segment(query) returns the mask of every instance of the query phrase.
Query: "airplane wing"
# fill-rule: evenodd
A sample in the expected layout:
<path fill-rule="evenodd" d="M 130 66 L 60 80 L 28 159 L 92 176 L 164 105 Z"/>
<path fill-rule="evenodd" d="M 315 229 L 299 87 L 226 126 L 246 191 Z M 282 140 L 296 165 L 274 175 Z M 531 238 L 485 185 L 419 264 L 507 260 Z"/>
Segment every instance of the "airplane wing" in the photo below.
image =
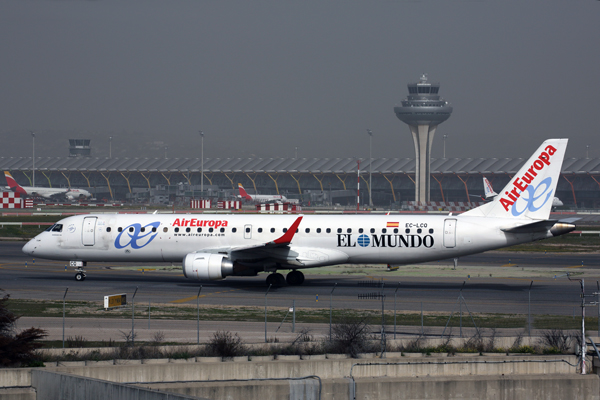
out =
<path fill-rule="evenodd" d="M 269 242 L 244 246 L 226 247 L 198 250 L 204 253 L 225 254 L 229 255 L 232 260 L 243 259 L 263 260 L 269 258 L 282 261 L 288 264 L 297 265 L 303 265 L 296 260 L 298 254 L 290 249 L 289 246 L 297 231 L 299 225 L 304 216 L 299 216 L 285 233 L 281 237 Z"/>

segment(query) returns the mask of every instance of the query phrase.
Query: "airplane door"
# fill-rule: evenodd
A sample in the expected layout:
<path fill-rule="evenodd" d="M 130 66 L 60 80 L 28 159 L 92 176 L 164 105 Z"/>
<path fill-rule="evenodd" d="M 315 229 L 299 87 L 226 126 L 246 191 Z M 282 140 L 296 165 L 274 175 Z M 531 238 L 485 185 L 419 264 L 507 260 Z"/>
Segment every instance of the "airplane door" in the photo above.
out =
<path fill-rule="evenodd" d="M 444 233 L 443 240 L 445 248 L 452 248 L 456 246 L 456 219 L 445 219 L 444 224 Z"/>
<path fill-rule="evenodd" d="M 244 228 L 244 238 L 247 239 L 251 239 L 252 235 L 252 225 L 245 225 Z"/>
<path fill-rule="evenodd" d="M 97 217 L 85 217 L 83 222 L 82 237 L 82 241 L 83 245 L 88 246 L 93 246 L 95 243 L 95 232 Z"/>

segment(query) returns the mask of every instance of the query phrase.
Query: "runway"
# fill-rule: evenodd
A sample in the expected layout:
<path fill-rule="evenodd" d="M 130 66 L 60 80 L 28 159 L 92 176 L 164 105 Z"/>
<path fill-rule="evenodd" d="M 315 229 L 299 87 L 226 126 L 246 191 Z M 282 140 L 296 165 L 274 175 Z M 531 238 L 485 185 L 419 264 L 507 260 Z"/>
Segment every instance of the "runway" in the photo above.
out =
<path fill-rule="evenodd" d="M 398 311 L 450 312 L 455 308 L 461 286 L 465 282 L 463 296 L 471 312 L 527 314 L 529 282 L 534 281 L 531 293 L 531 309 L 533 314 L 573 315 L 580 312 L 580 285 L 565 278 L 553 279 L 554 274 L 561 271 L 577 272 L 586 279 L 587 294 L 596 291 L 596 280 L 600 279 L 600 260 L 596 254 L 552 254 L 489 252 L 460 259 L 458 271 L 451 271 L 451 261 L 403 267 L 398 272 L 388 273 L 383 266 L 369 269 L 369 277 L 362 274 L 320 274 L 323 269 L 305 270 L 306 280 L 303 286 L 272 288 L 266 299 L 270 307 L 291 307 L 293 300 L 298 308 L 329 308 L 330 300 L 334 309 L 381 309 L 381 300 L 359 300 L 357 295 L 369 292 L 380 292 L 380 288 L 359 286 L 359 282 L 367 280 L 384 280 L 385 309 L 392 310 L 395 296 Z M 177 268 L 172 271 L 148 270 L 165 264 L 147 265 L 127 265 L 131 269 L 116 269 L 124 266 L 106 263 L 94 263 L 87 266 L 88 278 L 82 282 L 75 282 L 72 268 L 65 268 L 66 263 L 32 259 L 19 251 L 25 242 L 0 242 L 0 287 L 16 299 L 61 300 L 68 286 L 67 300 L 103 301 L 103 295 L 125 293 L 131 296 L 137 287 L 136 302 L 158 304 L 195 304 L 198 291 L 202 284 L 201 303 L 205 305 L 246 306 L 264 307 L 266 287 L 263 273 L 256 277 L 230 277 L 223 281 L 201 282 L 187 280 Z M 594 316 L 597 308 L 591 308 L 587 313 Z"/>

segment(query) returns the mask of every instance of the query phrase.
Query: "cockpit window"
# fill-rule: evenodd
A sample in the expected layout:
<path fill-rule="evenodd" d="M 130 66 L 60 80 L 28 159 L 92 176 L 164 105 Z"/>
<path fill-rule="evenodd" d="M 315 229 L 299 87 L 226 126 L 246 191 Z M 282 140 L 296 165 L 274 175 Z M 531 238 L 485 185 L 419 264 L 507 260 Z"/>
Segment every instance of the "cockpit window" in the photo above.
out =
<path fill-rule="evenodd" d="M 55 224 L 52 228 L 52 232 L 62 232 L 63 225 L 61 224 Z"/>
<path fill-rule="evenodd" d="M 47 232 L 52 230 L 56 225 L 56 224 L 49 226 L 45 231 Z"/>

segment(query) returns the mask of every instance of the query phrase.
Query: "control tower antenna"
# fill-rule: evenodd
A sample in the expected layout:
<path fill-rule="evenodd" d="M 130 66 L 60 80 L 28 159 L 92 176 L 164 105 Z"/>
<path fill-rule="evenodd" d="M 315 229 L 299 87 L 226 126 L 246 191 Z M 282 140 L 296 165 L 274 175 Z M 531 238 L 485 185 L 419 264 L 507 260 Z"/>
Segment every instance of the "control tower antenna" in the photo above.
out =
<path fill-rule="evenodd" d="M 395 115 L 403 122 L 408 124 L 413 137 L 416 155 L 415 164 L 415 202 L 430 202 L 430 169 L 431 147 L 437 126 L 449 118 L 453 110 L 449 103 L 438 95 L 440 84 L 428 82 L 427 74 L 423 74 L 418 83 L 408 83 L 409 94 L 406 99 L 402 101 L 402 105 L 394 108 Z"/>

